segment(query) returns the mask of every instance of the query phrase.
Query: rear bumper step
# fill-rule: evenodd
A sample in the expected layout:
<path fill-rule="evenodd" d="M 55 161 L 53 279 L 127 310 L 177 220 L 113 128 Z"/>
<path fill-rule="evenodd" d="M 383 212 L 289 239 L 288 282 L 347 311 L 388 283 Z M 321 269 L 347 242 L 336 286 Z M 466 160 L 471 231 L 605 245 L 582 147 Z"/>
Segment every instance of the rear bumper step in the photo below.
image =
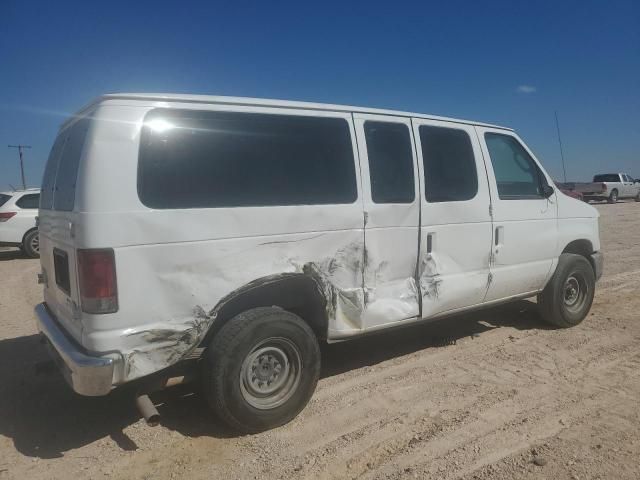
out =
<path fill-rule="evenodd" d="M 112 389 L 114 372 L 116 360 L 110 357 L 102 356 L 93 356 L 86 353 L 74 342 L 70 340 L 44 304 L 38 304 L 35 309 L 37 320 L 37 327 L 46 340 L 51 352 L 66 380 L 76 393 L 86 396 L 100 396 L 107 395 Z"/>

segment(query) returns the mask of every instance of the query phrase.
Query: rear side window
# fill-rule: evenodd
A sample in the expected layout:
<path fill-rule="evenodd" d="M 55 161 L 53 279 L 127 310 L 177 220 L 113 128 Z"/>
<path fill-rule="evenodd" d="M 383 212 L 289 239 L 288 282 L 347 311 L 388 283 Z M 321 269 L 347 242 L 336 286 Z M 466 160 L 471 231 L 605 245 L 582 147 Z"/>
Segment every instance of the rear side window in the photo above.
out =
<path fill-rule="evenodd" d="M 57 137 L 51 150 L 46 164 L 41 187 L 41 201 L 40 208 L 45 209 L 53 209 L 53 197 L 55 185 L 55 178 L 60 158 L 67 139 L 67 134 L 61 133 Z"/>
<path fill-rule="evenodd" d="M 11 197 L 11 195 L 1 194 L 0 195 L 0 207 L 4 205 Z"/>
<path fill-rule="evenodd" d="M 74 209 L 76 187 L 79 164 L 90 119 L 83 118 L 59 134 L 51 151 L 44 174 L 41 192 L 42 196 L 41 208 L 66 211 L 70 211 Z"/>
<path fill-rule="evenodd" d="M 350 130 L 346 120 L 337 118 L 190 110 L 156 109 L 148 114 L 142 129 L 138 169 L 138 191 L 140 199 L 146 206 L 159 209 L 184 208 L 335 204 L 353 203 L 357 198 L 355 168 Z"/>
<path fill-rule="evenodd" d="M 475 197 L 478 191 L 478 178 L 473 150 L 469 135 L 464 131 L 459 129 L 430 126 L 420 126 L 419 131 L 422 149 L 424 168 L 425 195 L 428 202 L 444 202 L 469 200 Z"/>
<path fill-rule="evenodd" d="M 54 210 L 70 211 L 74 209 L 76 187 L 79 164 L 89 123 L 89 119 L 82 119 L 71 127 L 58 167 L 56 178 L 54 197 Z"/>
<path fill-rule="evenodd" d="M 520 143 L 513 136 L 493 133 L 486 133 L 485 138 L 496 180 L 499 198 L 508 200 L 515 199 L 523 199 L 540 198 L 542 194 L 542 187 L 546 182 L 538 166 Z"/>
<path fill-rule="evenodd" d="M 620 182 L 620 179 L 618 174 L 602 174 L 600 175 L 595 175 L 593 181 L 596 182 Z"/>
<path fill-rule="evenodd" d="M 16 201 L 17 206 L 23 209 L 38 209 L 39 206 L 40 194 L 26 194 Z"/>

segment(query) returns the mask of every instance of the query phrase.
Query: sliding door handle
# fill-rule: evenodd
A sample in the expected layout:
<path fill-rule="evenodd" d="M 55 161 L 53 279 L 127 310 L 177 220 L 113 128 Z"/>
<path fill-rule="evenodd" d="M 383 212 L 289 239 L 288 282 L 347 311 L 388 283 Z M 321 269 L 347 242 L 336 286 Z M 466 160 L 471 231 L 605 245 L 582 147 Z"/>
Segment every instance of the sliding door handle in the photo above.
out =
<path fill-rule="evenodd" d="M 504 243 L 504 227 L 502 226 L 495 227 L 494 238 L 495 253 L 499 253 L 498 252 L 500 248 Z"/>

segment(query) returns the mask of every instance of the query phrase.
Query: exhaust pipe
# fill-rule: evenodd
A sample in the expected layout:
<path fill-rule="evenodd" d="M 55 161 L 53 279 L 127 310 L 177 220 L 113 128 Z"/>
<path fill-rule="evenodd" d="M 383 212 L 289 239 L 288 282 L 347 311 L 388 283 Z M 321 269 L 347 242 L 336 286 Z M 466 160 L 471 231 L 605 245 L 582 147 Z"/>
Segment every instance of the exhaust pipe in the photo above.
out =
<path fill-rule="evenodd" d="M 144 418 L 146 422 L 149 426 L 157 426 L 160 422 L 160 415 L 156 408 L 147 394 L 136 396 L 136 405 L 139 411 Z"/>

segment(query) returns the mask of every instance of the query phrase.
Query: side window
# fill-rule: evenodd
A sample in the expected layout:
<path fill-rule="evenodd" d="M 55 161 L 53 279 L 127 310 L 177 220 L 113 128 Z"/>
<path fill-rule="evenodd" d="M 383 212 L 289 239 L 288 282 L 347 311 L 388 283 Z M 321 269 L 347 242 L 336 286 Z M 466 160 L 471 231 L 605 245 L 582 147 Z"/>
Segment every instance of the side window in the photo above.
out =
<path fill-rule="evenodd" d="M 89 123 L 89 119 L 85 119 L 80 120 L 73 125 L 69 129 L 67 141 L 62 153 L 56 175 L 54 194 L 54 210 L 69 211 L 74 209 L 76 185 L 80 160 Z"/>
<path fill-rule="evenodd" d="M 358 197 L 352 141 L 349 126 L 345 119 L 339 118 L 194 110 L 156 109 L 147 114 L 141 134 L 138 167 L 138 192 L 141 202 L 149 207 L 158 209 L 336 204 L 354 203 Z"/>
<path fill-rule="evenodd" d="M 428 202 L 444 202 L 469 200 L 475 197 L 478 191 L 478 178 L 472 144 L 469 135 L 463 130 L 452 128 L 429 126 L 420 126 L 419 131 L 422 149 L 424 172 L 425 195 Z"/>
<path fill-rule="evenodd" d="M 26 194 L 16 201 L 17 206 L 23 209 L 38 209 L 39 206 L 40 194 Z"/>
<path fill-rule="evenodd" d="M 364 127 L 369 165 L 372 199 L 376 203 L 411 203 L 415 200 L 414 169 L 411 138 L 408 126 L 400 123 L 369 121 L 365 121 Z"/>
<path fill-rule="evenodd" d="M 62 152 L 64 148 L 67 138 L 67 133 L 60 133 L 56 139 L 54 144 L 51 150 L 46 164 L 41 187 L 41 209 L 53 209 L 53 196 L 55 185 L 55 178 Z"/>
<path fill-rule="evenodd" d="M 542 187 L 547 183 L 539 168 L 535 162 L 518 141 L 510 135 L 491 133 L 485 133 L 485 139 L 496 179 L 499 198 L 505 200 L 510 200 L 540 198 L 542 194 Z"/>

